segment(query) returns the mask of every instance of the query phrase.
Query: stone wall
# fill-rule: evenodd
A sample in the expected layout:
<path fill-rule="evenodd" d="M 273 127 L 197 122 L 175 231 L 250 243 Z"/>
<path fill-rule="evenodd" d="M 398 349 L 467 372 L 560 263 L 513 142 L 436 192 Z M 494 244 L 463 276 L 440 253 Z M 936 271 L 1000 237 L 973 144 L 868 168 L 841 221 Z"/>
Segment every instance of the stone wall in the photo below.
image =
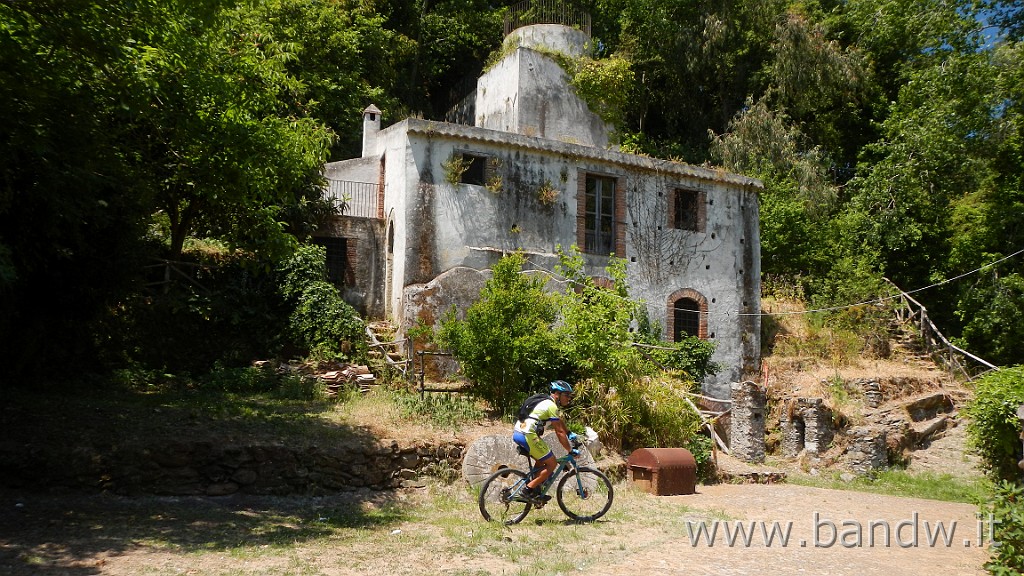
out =
<path fill-rule="evenodd" d="M 766 391 L 764 387 L 750 381 L 739 383 L 733 383 L 731 392 L 732 404 L 730 424 L 730 447 L 734 456 L 748 462 L 757 463 L 763 462 L 765 458 L 766 406 Z"/>
<path fill-rule="evenodd" d="M 239 493 L 267 495 L 305 494 L 312 495 L 363 488 L 384 489 L 399 487 L 424 472 L 439 473 L 458 470 L 465 446 L 457 443 L 400 445 L 393 439 L 371 444 L 359 443 L 293 448 L 281 445 L 243 446 L 219 446 L 209 442 L 176 443 L 166 446 L 116 448 L 101 452 L 91 448 L 78 447 L 66 454 L 43 454 L 22 446 L 0 446 L 0 486 L 32 490 L 64 489 L 78 491 L 108 491 L 121 494 L 194 495 L 218 496 Z"/>
<path fill-rule="evenodd" d="M 832 410 L 827 406 L 821 398 L 793 398 L 787 401 L 787 408 L 781 419 L 780 426 L 783 435 L 782 442 L 783 455 L 790 457 L 796 456 L 805 451 L 810 454 L 819 455 L 827 451 L 835 435 Z"/>
<path fill-rule="evenodd" d="M 843 457 L 844 463 L 851 471 L 861 474 L 867 474 L 874 470 L 885 467 L 888 463 L 887 433 L 884 427 L 872 426 L 858 426 L 850 429 L 846 435 L 850 442 Z"/>

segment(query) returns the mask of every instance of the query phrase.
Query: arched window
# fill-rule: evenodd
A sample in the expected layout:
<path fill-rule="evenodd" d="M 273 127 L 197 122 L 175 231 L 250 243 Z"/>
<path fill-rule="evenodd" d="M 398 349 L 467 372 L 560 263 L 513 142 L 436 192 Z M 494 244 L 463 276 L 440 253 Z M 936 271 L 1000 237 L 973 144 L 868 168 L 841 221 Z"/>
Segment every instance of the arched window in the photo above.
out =
<path fill-rule="evenodd" d="M 695 290 L 687 288 L 679 290 L 669 296 L 667 301 L 666 336 L 672 340 L 677 342 L 689 336 L 705 339 L 709 337 L 708 328 L 708 303 L 707 298 Z"/>
<path fill-rule="evenodd" d="M 686 336 L 700 337 L 700 303 L 691 298 L 680 298 L 674 302 L 673 309 L 674 323 L 674 328 L 673 341 L 680 341 Z"/>

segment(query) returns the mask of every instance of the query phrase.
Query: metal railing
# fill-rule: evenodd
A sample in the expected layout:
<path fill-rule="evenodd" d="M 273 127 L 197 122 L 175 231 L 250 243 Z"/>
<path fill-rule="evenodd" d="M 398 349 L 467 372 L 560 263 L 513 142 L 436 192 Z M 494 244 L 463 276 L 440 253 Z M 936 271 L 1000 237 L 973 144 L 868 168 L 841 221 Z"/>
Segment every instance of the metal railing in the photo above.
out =
<path fill-rule="evenodd" d="M 886 278 L 887 282 L 899 291 L 901 305 L 895 310 L 898 320 L 902 323 L 912 324 L 916 326 L 924 347 L 938 363 L 942 364 L 949 372 L 961 374 L 969 381 L 986 372 L 1000 369 L 996 366 L 960 348 L 948 341 L 929 318 L 925 307 Z"/>
<path fill-rule="evenodd" d="M 504 35 L 508 35 L 513 31 L 521 27 L 536 24 L 558 24 L 578 28 L 590 37 L 592 28 L 591 15 L 571 2 L 556 0 L 526 0 L 510 7 L 504 21 Z"/>
<path fill-rule="evenodd" d="M 383 218 L 382 208 L 379 204 L 379 184 L 375 183 L 358 182 L 328 179 L 324 197 L 332 202 L 342 215 L 348 216 L 370 218 Z"/>

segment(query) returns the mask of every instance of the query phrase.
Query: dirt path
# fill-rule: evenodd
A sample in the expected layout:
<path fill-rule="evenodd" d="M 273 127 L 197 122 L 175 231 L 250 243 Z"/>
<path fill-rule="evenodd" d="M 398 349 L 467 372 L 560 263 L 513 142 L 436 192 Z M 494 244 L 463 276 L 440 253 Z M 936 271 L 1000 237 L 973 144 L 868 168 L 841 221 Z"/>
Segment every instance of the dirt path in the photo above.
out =
<path fill-rule="evenodd" d="M 454 576 L 527 573 L 537 575 L 582 571 L 594 575 L 730 575 L 771 573 L 776 576 L 816 574 L 981 575 L 988 550 L 978 547 L 975 506 L 779 484 L 700 486 L 694 496 L 652 497 L 624 486 L 609 519 L 593 525 L 572 526 L 555 507 L 533 513 L 524 524 L 507 530 L 484 523 L 477 515 L 471 493 L 462 486 L 449 487 L 430 503 L 414 491 L 390 495 L 367 493 L 316 499 L 127 499 L 108 496 L 26 496 L 0 493 L 0 575 L 17 575 L 280 574 L 342 576 L 373 573 L 395 575 L 443 574 Z M 741 537 L 728 545 L 725 531 L 754 527 L 749 546 Z M 522 571 L 536 550 L 537 556 L 562 562 Z M 778 531 L 767 546 L 762 521 L 770 535 L 774 523 L 790 532 L 785 546 Z M 712 527 L 719 523 L 714 546 L 697 532 L 699 525 Z M 343 514 L 349 505 L 376 512 L 360 516 Z M 939 521 L 950 534 L 930 543 Z M 891 529 L 887 546 L 881 524 Z M 408 503 L 413 512 L 400 511 Z"/>
<path fill-rule="evenodd" d="M 829 574 L 834 576 L 881 574 L 932 576 L 936 574 L 985 574 L 981 567 L 988 557 L 987 550 L 977 547 L 976 508 L 972 505 L 893 497 L 780 484 L 776 485 L 727 485 L 701 486 L 698 495 L 671 498 L 687 498 L 694 508 L 728 520 L 720 523 L 717 544 L 709 546 L 705 537 L 694 547 L 688 539 L 672 538 L 653 550 L 623 558 L 615 563 L 590 569 L 589 574 L 730 575 L 771 573 L 775 575 Z M 756 531 L 749 546 L 738 542 L 733 547 L 724 542 L 725 526 L 743 523 L 748 529 L 753 521 Z M 782 546 L 777 536 L 768 547 L 761 528 L 763 522 L 771 533 L 772 524 L 792 525 L 788 545 Z M 928 533 L 940 522 L 949 529 L 955 528 L 947 546 L 942 537 L 933 545 L 929 544 Z M 882 524 L 889 526 L 891 539 L 887 547 L 883 540 Z M 876 523 L 874 547 L 870 545 L 872 523 Z"/>

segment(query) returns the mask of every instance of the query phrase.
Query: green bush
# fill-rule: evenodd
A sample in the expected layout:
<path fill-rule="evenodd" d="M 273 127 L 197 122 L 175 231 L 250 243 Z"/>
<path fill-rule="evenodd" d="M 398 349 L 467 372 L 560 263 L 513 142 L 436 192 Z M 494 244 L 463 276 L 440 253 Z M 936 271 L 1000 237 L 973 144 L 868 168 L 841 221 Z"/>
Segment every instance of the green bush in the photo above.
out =
<path fill-rule="evenodd" d="M 576 399 L 569 412 L 569 420 L 578 422 L 593 428 L 605 442 L 614 448 L 627 450 L 644 447 L 689 447 L 699 432 L 702 424 L 699 416 L 687 402 L 683 394 L 691 389 L 689 385 L 649 378 L 642 378 L 611 386 L 596 380 L 585 380 L 578 383 Z"/>
<path fill-rule="evenodd" d="M 154 288 L 141 290 L 132 298 L 113 306 L 103 321 L 101 349 L 105 351 L 103 361 L 112 368 L 132 366 L 182 374 L 203 374 L 217 365 L 246 365 L 254 359 L 274 356 L 280 349 L 279 336 L 287 321 L 288 313 L 278 293 L 275 274 L 265 271 L 265 263 L 246 255 L 185 253 L 184 262 L 175 264 L 169 273 L 170 282 L 165 282 L 165 268 L 152 267 Z"/>
<path fill-rule="evenodd" d="M 1024 486 L 1007 482 L 1001 482 L 995 488 L 994 493 L 982 508 L 982 520 L 987 522 L 991 517 L 993 540 L 990 559 L 984 566 L 989 573 L 999 576 L 1016 576 L 1024 573 Z"/>
<path fill-rule="evenodd" d="M 1018 463 L 1022 458 L 1022 444 L 1019 438 L 1021 423 L 1016 414 L 1018 407 L 1024 404 L 1024 365 L 988 373 L 977 380 L 975 394 L 965 411 L 968 418 L 968 433 L 971 444 L 981 457 L 984 468 L 992 479 L 1020 482 L 1021 474 Z"/>
<path fill-rule="evenodd" d="M 291 258 L 279 268 L 281 296 L 292 309 L 288 322 L 288 333 L 293 344 L 316 359 L 332 360 L 345 359 L 356 361 L 364 361 L 367 348 L 364 323 L 356 311 L 342 299 L 341 294 L 335 286 L 326 281 L 326 253 L 322 246 L 306 245 L 299 248 Z"/>
<path fill-rule="evenodd" d="M 521 273 L 525 258 L 519 253 L 504 257 L 494 265 L 492 278 L 487 281 L 478 300 L 466 312 L 464 321 L 458 320 L 453 309 L 446 317 L 437 336 L 437 343 L 452 352 L 459 361 L 465 376 L 474 382 L 473 394 L 489 402 L 492 408 L 504 414 L 512 414 L 518 409 L 521 398 L 542 384 L 559 376 L 564 362 L 559 357 L 550 328 L 556 317 L 556 310 L 551 296 L 544 291 L 542 280 Z"/>
<path fill-rule="evenodd" d="M 289 326 L 296 341 L 305 347 L 314 358 L 331 360 L 343 358 L 355 360 L 364 358 L 366 350 L 365 325 L 356 311 L 342 300 L 340 293 L 336 287 L 325 281 L 317 281 L 309 284 L 299 297 L 298 304 L 290 316 Z"/>

